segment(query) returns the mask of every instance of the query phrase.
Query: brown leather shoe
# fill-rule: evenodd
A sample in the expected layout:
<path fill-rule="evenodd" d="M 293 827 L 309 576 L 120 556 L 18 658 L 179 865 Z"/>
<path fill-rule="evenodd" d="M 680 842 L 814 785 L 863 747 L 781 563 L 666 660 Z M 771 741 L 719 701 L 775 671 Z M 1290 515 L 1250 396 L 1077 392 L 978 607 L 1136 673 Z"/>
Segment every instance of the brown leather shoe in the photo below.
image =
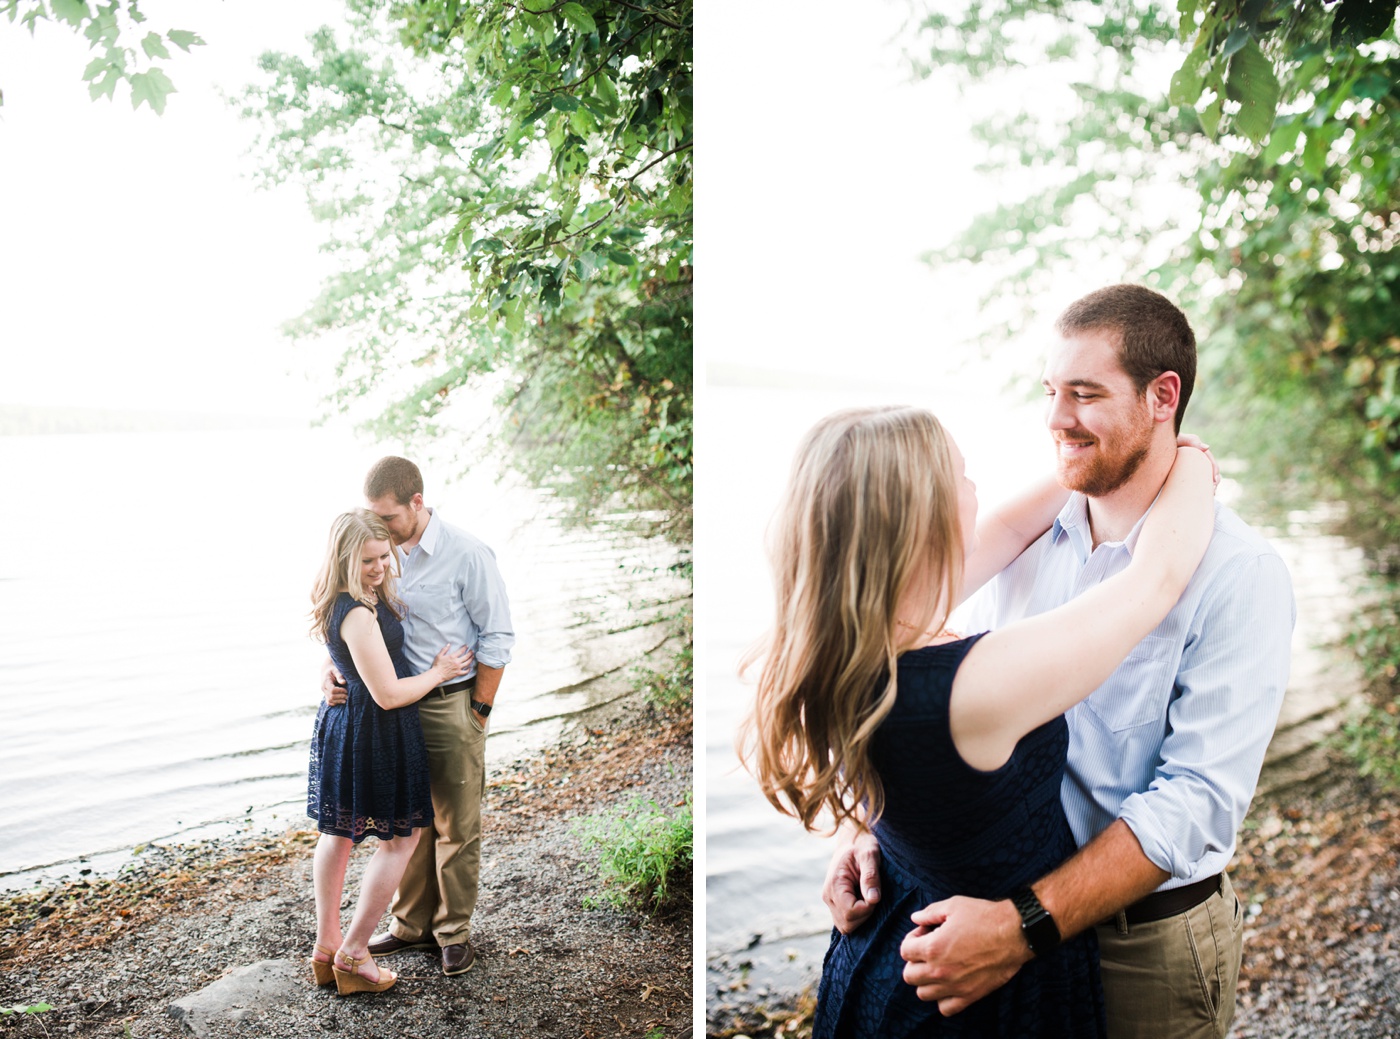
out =
<path fill-rule="evenodd" d="M 399 938 L 391 933 L 387 932 L 372 938 L 368 945 L 369 954 L 374 957 L 381 957 L 412 949 L 432 949 L 437 947 L 436 942 L 430 939 L 420 939 L 416 941 L 407 941 Z"/>
<path fill-rule="evenodd" d="M 448 976 L 459 975 L 467 972 L 473 966 L 475 958 L 475 952 L 469 942 L 443 946 L 441 950 L 443 973 Z"/>

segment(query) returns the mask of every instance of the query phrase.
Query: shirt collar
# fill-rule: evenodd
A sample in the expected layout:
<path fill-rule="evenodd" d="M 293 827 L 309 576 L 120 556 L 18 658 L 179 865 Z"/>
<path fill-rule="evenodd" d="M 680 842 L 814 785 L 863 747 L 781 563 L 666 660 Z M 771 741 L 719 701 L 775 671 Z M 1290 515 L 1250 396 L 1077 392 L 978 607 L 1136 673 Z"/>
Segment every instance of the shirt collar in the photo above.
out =
<path fill-rule="evenodd" d="M 1050 534 L 1052 542 L 1068 537 L 1077 550 L 1082 560 L 1088 558 L 1093 548 L 1087 505 L 1087 497 L 1079 492 L 1072 492 L 1069 499 L 1052 524 Z M 1151 509 L 1151 504 L 1145 513 L 1139 518 L 1123 541 L 1118 543 L 1110 542 L 1104 543 L 1110 545 L 1121 545 L 1131 558 L 1144 522 Z"/>
<path fill-rule="evenodd" d="M 432 555 L 439 537 L 441 526 L 434 509 L 428 508 L 430 518 L 419 541 L 419 545 L 427 554 Z"/>
<path fill-rule="evenodd" d="M 429 556 L 433 555 L 440 533 L 441 525 L 433 508 L 428 508 L 430 518 L 415 548 L 420 548 Z M 398 550 L 401 557 L 406 560 L 413 550 L 406 550 L 399 546 Z"/>

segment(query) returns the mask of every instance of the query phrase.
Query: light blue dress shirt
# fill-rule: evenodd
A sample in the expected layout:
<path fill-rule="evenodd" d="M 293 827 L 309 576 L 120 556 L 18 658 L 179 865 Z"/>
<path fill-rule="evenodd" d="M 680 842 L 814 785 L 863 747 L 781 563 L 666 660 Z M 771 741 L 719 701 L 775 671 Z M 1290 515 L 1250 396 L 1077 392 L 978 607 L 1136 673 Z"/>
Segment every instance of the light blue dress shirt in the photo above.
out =
<path fill-rule="evenodd" d="M 399 592 L 407 608 L 404 623 L 406 657 L 418 674 L 428 669 L 443 645 L 466 646 L 476 653 L 475 665 L 457 682 L 474 676 L 476 663 L 500 669 L 510 662 L 514 638 L 505 586 L 491 548 L 474 536 L 444 522 L 430 509 L 430 519 L 417 545 L 408 552 L 398 548 L 400 567 Z"/>
<path fill-rule="evenodd" d="M 1070 741 L 1062 801 L 1077 842 L 1082 846 L 1120 816 L 1131 828 L 1148 859 L 1171 875 L 1161 891 L 1222 872 L 1233 853 L 1237 831 L 1252 799 L 1266 749 L 1274 731 L 1287 682 L 1295 610 L 1290 576 L 1279 554 L 1232 511 L 1217 503 L 1215 528 L 1208 551 L 1177 605 L 1101 687 L 1067 713 Z M 1124 541 L 1092 545 L 1085 497 L 1073 494 L 1050 529 L 978 595 L 967 614 L 969 631 L 993 628 L 1055 608 L 1128 566 L 1142 520 Z"/>

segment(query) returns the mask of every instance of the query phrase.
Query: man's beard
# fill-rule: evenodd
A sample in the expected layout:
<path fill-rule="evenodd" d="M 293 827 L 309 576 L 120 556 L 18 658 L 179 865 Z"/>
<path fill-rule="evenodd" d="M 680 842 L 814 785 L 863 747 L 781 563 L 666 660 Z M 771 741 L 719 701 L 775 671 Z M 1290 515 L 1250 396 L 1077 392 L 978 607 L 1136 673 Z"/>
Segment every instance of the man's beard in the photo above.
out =
<path fill-rule="evenodd" d="M 1057 470 L 1059 483 L 1070 490 L 1078 491 L 1090 497 L 1103 497 L 1119 489 L 1133 477 L 1150 452 L 1152 431 L 1150 425 L 1133 430 L 1117 443 L 1117 449 L 1110 453 L 1099 438 L 1089 438 L 1095 447 L 1091 458 L 1081 461 L 1069 461 L 1057 453 Z M 1056 444 L 1063 442 L 1080 443 L 1087 442 L 1082 438 L 1066 435 L 1056 435 Z"/>

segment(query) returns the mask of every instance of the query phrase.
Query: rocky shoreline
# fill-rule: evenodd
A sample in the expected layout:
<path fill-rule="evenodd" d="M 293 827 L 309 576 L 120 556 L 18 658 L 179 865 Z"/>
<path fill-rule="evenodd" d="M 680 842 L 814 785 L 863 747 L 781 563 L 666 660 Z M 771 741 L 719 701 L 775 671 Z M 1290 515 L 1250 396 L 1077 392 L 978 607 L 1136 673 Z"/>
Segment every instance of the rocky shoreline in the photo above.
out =
<path fill-rule="evenodd" d="M 482 888 L 472 933 L 479 960 L 465 976 L 446 978 L 429 952 L 405 952 L 388 961 L 402 980 L 387 994 L 346 997 L 315 987 L 303 962 L 315 937 L 310 870 L 314 831 L 145 848 L 113 878 L 84 877 L 0 898 L 0 1008 L 51 1004 L 49 1012 L 0 1016 L 0 1035 L 156 1037 L 253 1035 L 302 1039 L 315 1034 L 433 1039 L 475 1035 L 550 1037 L 686 1037 L 692 1033 L 692 932 L 689 876 L 677 884 L 687 894 L 655 918 L 610 908 L 584 909 L 584 900 L 599 889 L 594 855 L 584 852 L 575 822 L 642 797 L 673 810 L 692 786 L 691 721 L 661 714 L 634 695 L 587 719 L 552 751 L 491 773 L 484 817 Z M 348 892 L 355 893 L 369 843 L 352 855 Z"/>
<path fill-rule="evenodd" d="M 1400 1039 L 1400 809 L 1395 796 L 1356 774 L 1356 765 L 1333 751 L 1328 769 L 1316 781 L 1260 794 L 1245 822 L 1230 873 L 1247 915 L 1244 957 L 1232 1034 L 1233 1039 Z M 773 964 L 750 964 L 740 955 L 725 959 L 720 977 L 711 963 L 706 1034 L 717 1039 L 769 1036 L 800 1039 L 810 1036 L 814 986 L 782 986 Z"/>

